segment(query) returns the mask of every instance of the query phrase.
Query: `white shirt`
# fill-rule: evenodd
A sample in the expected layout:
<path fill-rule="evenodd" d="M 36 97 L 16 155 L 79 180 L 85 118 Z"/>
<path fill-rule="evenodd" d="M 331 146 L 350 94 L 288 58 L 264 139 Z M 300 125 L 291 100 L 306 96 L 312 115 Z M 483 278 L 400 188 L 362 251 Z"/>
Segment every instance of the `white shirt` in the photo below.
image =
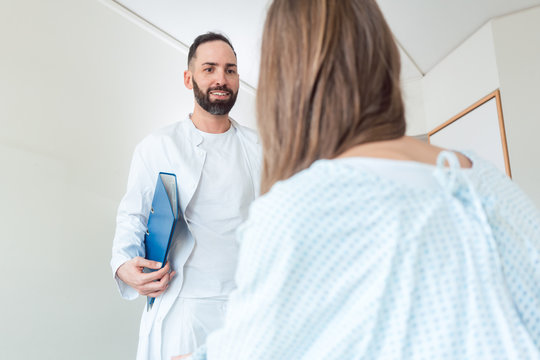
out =
<path fill-rule="evenodd" d="M 193 206 L 192 199 L 199 185 L 207 153 L 199 146 L 204 140 L 187 115 L 184 120 L 171 124 L 148 135 L 138 144 L 134 152 L 125 195 L 119 205 L 116 231 L 113 243 L 111 269 L 121 294 L 126 299 L 136 299 L 138 292 L 116 277 L 116 272 L 119 266 L 136 256 L 145 257 L 144 241 L 147 219 L 150 210 L 158 172 L 176 173 L 178 182 L 178 195 L 183 219 L 177 223 L 169 255 L 170 264 L 176 273 L 165 292 L 156 298 L 152 309 L 142 313 L 137 360 L 162 359 L 161 345 L 167 338 L 174 335 L 163 331 L 165 319 L 177 301 L 184 279 L 182 270 L 193 250 L 195 241 L 184 222 L 186 210 Z M 236 130 L 253 186 L 253 192 L 257 193 L 259 186 L 259 177 L 261 165 L 261 151 L 256 132 L 240 125 L 231 119 L 232 127 Z M 199 287 L 206 287 L 206 283 L 200 283 Z"/>
<path fill-rule="evenodd" d="M 250 203 L 255 199 L 254 188 L 237 134 L 237 130 L 232 126 L 225 133 L 213 134 L 197 130 L 203 138 L 200 147 L 206 152 L 206 156 L 199 184 L 191 201 L 190 207 L 186 211 L 185 217 L 195 240 L 195 247 L 184 268 L 184 284 L 179 297 L 192 298 L 226 297 L 235 288 L 234 277 L 236 269 L 238 247 L 236 241 L 236 228 L 246 219 Z"/>

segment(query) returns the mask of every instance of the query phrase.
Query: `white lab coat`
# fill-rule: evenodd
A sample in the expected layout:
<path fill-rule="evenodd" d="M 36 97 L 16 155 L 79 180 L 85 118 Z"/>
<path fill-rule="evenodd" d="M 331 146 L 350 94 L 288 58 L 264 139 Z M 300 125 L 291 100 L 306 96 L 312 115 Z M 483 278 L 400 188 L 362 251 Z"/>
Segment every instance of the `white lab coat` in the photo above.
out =
<path fill-rule="evenodd" d="M 178 191 L 181 211 L 184 216 L 198 185 L 205 160 L 206 152 L 198 146 L 202 143 L 202 136 L 198 133 L 189 117 L 184 120 L 165 127 L 147 136 L 135 149 L 128 180 L 127 190 L 119 206 L 117 218 L 117 226 L 113 244 L 111 266 L 121 294 L 126 299 L 134 299 L 138 296 L 137 292 L 115 276 L 118 267 L 126 261 L 138 256 L 145 257 L 144 235 L 157 178 L 159 172 L 167 172 L 176 174 L 178 183 Z M 182 216 L 176 227 L 169 257 L 171 266 L 177 273 L 164 293 L 156 299 L 151 311 L 144 310 L 141 321 L 137 359 L 148 359 L 148 348 L 149 334 L 153 327 L 160 334 L 163 320 L 181 291 L 183 280 L 183 268 L 194 247 L 194 239 Z M 254 194 L 259 195 L 261 161 L 261 150 L 255 131 L 242 126 L 231 120 L 232 126 L 236 128 L 254 186 Z"/>

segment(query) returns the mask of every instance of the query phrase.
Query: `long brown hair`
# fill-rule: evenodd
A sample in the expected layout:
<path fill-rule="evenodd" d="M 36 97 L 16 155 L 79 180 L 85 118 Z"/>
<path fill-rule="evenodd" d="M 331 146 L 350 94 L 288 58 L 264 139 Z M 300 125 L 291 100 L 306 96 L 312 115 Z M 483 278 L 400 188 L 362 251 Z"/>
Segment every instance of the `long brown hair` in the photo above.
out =
<path fill-rule="evenodd" d="M 264 29 L 257 101 L 258 126 L 261 136 L 263 148 L 263 166 L 261 186 L 261 193 L 266 193 L 276 181 L 283 180 L 308 167 L 318 159 L 335 157 L 349 148 L 362 143 L 399 138 L 405 134 L 404 110 L 399 83 L 400 63 L 399 54 L 391 32 L 380 10 L 374 0 L 274 0 L 269 9 Z"/>

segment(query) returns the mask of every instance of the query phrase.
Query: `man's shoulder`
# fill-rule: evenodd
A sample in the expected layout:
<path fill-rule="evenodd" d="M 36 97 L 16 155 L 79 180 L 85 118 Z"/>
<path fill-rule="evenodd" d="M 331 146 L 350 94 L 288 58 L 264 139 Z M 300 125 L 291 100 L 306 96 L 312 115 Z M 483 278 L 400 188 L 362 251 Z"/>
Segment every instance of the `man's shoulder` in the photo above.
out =
<path fill-rule="evenodd" d="M 154 130 L 143 138 L 139 143 L 138 146 L 141 147 L 153 146 L 157 143 L 161 143 L 164 141 L 178 141 L 183 135 L 187 133 L 187 119 L 183 119 L 166 125 Z"/>
<path fill-rule="evenodd" d="M 243 136 L 244 136 L 250 141 L 254 143 L 259 143 L 259 140 L 257 131 L 246 126 L 240 124 L 232 118 L 231 120 L 233 124 Z"/>
<path fill-rule="evenodd" d="M 171 137 L 176 136 L 180 134 L 188 132 L 188 126 L 187 128 L 189 118 L 184 119 L 180 120 L 161 127 L 151 132 L 147 137 Z"/>

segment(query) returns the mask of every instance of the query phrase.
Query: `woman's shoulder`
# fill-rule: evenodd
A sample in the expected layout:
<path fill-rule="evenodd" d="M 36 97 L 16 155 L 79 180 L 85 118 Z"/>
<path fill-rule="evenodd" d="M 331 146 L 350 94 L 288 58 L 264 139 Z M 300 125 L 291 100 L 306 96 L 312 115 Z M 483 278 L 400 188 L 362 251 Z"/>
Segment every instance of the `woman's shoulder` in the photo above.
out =
<path fill-rule="evenodd" d="M 331 160 L 317 160 L 310 167 L 299 172 L 285 180 L 279 181 L 274 184 L 268 194 L 270 198 L 280 198 L 284 196 L 293 198 L 300 197 L 304 198 L 311 195 L 317 195 L 324 192 L 329 188 L 338 185 L 346 180 L 348 171 Z"/>
<path fill-rule="evenodd" d="M 318 160 L 308 168 L 299 172 L 288 179 L 276 182 L 269 191 L 257 200 L 252 207 L 254 211 L 266 212 L 275 210 L 281 213 L 286 212 L 291 215 L 299 215 L 313 212 L 320 208 L 322 204 L 339 203 L 341 199 L 346 199 L 353 190 L 356 200 L 361 200 L 363 195 L 372 196 L 374 192 L 373 186 L 366 185 L 376 185 L 376 181 L 370 179 L 369 174 L 359 173 L 332 160 Z"/>

